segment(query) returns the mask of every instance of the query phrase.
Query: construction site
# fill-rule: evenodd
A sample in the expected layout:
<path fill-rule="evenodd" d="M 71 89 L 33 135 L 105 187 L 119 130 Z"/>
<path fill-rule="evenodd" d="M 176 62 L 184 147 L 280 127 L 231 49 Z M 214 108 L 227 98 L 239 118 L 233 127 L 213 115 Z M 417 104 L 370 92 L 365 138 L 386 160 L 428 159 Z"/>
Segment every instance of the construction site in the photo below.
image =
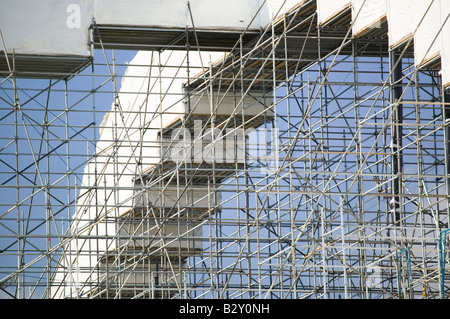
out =
<path fill-rule="evenodd" d="M 444 0 L 88 0 L 0 1 L 0 299 L 408 299 L 450 299 L 450 1 Z"/>

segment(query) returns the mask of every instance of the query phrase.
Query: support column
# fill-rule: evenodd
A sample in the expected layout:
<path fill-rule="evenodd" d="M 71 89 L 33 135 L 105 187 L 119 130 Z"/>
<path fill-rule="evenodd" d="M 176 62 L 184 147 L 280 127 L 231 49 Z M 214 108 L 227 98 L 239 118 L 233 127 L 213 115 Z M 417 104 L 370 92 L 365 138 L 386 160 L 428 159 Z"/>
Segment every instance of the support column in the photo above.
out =
<path fill-rule="evenodd" d="M 450 194 L 450 103 L 450 89 L 446 90 L 443 90 L 442 99 L 444 103 L 443 108 L 443 116 L 444 130 L 445 148 L 444 146 L 445 154 L 445 159 L 446 181 L 446 193 L 448 197 Z M 447 212 L 450 217 L 450 203 L 447 198 Z"/>
<path fill-rule="evenodd" d="M 390 81 L 390 100 L 392 111 L 391 143 L 392 157 L 392 174 L 393 178 L 392 183 L 392 198 L 390 204 L 390 212 L 392 216 L 394 225 L 399 226 L 402 215 L 401 199 L 402 189 L 402 173 L 403 169 L 402 148 L 402 135 L 403 113 L 403 106 L 400 102 L 402 94 L 402 85 L 401 81 L 402 75 L 402 65 L 400 56 L 397 52 L 391 51 L 390 54 L 390 68 L 391 72 Z"/>

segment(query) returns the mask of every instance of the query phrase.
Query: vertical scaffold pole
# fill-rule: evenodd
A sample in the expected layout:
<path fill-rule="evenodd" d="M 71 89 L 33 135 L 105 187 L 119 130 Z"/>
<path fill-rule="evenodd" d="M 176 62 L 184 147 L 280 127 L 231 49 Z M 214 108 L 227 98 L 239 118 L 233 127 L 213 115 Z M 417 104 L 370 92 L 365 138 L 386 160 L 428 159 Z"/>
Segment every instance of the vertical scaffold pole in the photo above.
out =
<path fill-rule="evenodd" d="M 403 112 L 403 107 L 400 102 L 402 94 L 402 87 L 401 83 L 402 75 L 402 62 L 398 53 L 394 51 L 390 51 L 390 67 L 391 71 L 390 82 L 390 100 L 392 111 L 391 147 L 392 155 L 392 196 L 390 204 L 390 212 L 392 216 L 394 225 L 399 226 L 402 216 L 401 210 L 402 174 L 402 168 L 403 164 L 402 155 L 402 134 Z"/>
<path fill-rule="evenodd" d="M 444 148 L 445 152 L 445 156 L 446 188 L 446 192 L 447 198 L 446 203 L 447 213 L 450 218 L 450 204 L 449 200 L 450 190 L 450 105 L 446 103 L 450 103 L 450 91 L 444 89 L 442 90 L 443 110 L 444 138 L 445 144 Z M 446 259 L 445 259 L 447 244 L 447 234 L 450 233 L 450 228 L 440 231 L 439 242 L 439 253 L 440 281 L 441 289 L 440 287 L 441 298 L 445 300 L 445 269 Z"/>
<path fill-rule="evenodd" d="M 445 300 L 445 266 L 446 262 L 445 257 L 446 253 L 447 241 L 447 233 L 449 233 L 450 232 L 450 228 L 440 232 L 439 237 L 439 249 L 440 277 L 440 281 L 441 289 L 440 287 L 441 298 Z"/>
<path fill-rule="evenodd" d="M 445 143 L 444 148 L 445 152 L 446 180 L 446 186 L 447 196 L 450 196 L 450 89 L 447 90 L 443 89 L 442 92 L 443 107 L 442 108 L 443 115 L 444 135 Z M 450 219 L 450 202 L 447 198 L 447 214 Z"/>

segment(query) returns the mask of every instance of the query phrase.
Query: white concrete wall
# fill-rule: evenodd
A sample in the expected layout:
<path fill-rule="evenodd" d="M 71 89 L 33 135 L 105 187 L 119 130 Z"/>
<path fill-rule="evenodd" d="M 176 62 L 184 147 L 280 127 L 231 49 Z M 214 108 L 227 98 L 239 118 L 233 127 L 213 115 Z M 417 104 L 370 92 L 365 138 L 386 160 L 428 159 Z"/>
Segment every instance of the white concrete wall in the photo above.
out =
<path fill-rule="evenodd" d="M 318 24 L 321 25 L 327 22 L 327 21 L 343 11 L 343 10 L 351 6 L 353 0 L 317 0 L 317 6 Z"/>
<path fill-rule="evenodd" d="M 450 14 L 450 1 L 446 0 L 351 0 L 352 12 L 352 33 L 355 37 L 368 28 L 376 28 L 380 26 L 379 21 L 386 15 L 388 26 L 389 45 L 393 48 L 413 38 L 415 63 L 418 67 L 431 59 L 440 56 L 442 68 L 441 72 L 444 86 L 450 85 L 450 45 L 448 39 L 450 27 L 450 19 L 447 19 Z M 318 20 L 320 25 L 340 12 L 344 8 L 350 4 L 350 0 L 317 0 Z"/>
<path fill-rule="evenodd" d="M 200 0 L 189 0 L 190 12 L 186 0 L 135 0 L 131 1 L 111 0 L 95 0 L 95 7 L 94 14 L 97 24 L 104 25 L 120 25 L 146 27 L 160 27 L 179 28 L 192 27 L 191 14 L 193 19 L 195 28 L 204 29 L 203 28 L 225 30 L 244 30 L 248 25 L 252 29 L 259 28 L 260 24 L 259 19 L 253 20 L 254 14 L 258 11 L 259 1 L 245 0 L 232 0 L 222 1 Z"/>
<path fill-rule="evenodd" d="M 15 0 L 13 1 L 0 1 L 0 28 L 6 48 L 8 53 L 23 54 L 58 56 L 63 55 L 90 56 L 89 41 L 89 31 L 88 29 L 91 24 L 93 15 L 93 0 Z M 0 41 L 0 51 L 4 51 L 3 46 Z"/>
<path fill-rule="evenodd" d="M 200 29 L 239 31 L 248 30 L 258 30 L 265 27 L 276 14 L 282 15 L 287 12 L 301 1 L 295 0 L 268 0 L 264 2 L 260 0 L 189 0 L 190 11 L 185 0 L 40 0 L 16 0 L 12 1 L 0 1 L 0 28 L 5 44 L 8 53 L 40 55 L 51 56 L 55 55 L 80 56 L 90 56 L 89 39 L 89 28 L 94 18 L 98 25 L 141 27 L 172 28 L 194 27 Z M 0 51 L 4 49 L 2 44 Z"/>

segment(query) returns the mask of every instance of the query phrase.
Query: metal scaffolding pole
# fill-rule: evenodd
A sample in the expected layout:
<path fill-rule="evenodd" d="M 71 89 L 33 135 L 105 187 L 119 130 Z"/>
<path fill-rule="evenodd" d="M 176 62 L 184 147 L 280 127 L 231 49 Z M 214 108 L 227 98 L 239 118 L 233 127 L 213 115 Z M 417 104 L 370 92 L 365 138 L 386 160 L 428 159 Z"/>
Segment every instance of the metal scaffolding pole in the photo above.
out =
<path fill-rule="evenodd" d="M 398 226 L 400 225 L 402 217 L 402 195 L 403 183 L 402 179 L 403 165 L 402 149 L 403 141 L 403 107 L 401 102 L 403 91 L 401 80 L 403 78 L 402 73 L 402 61 L 398 53 L 394 51 L 390 51 L 390 71 L 391 75 L 390 92 L 391 96 L 390 101 L 392 109 L 392 131 L 391 136 L 392 164 L 392 176 L 393 174 L 392 187 L 391 212 L 393 223 Z"/>
<path fill-rule="evenodd" d="M 273 298 L 448 298 L 448 247 L 450 151 L 449 93 L 442 89 L 437 64 L 416 65 L 412 45 L 390 50 L 385 24 L 354 37 L 347 14 L 318 27 L 316 1 L 308 0 L 270 22 L 264 30 L 227 33 L 198 28 L 195 12 L 189 7 L 189 27 L 178 29 L 132 29 L 148 37 L 162 36 L 162 43 L 140 46 L 127 44 L 125 51 L 112 43 L 131 35 L 130 30 L 94 24 L 90 27 L 92 59 L 87 66 L 59 77 L 57 72 L 44 79 L 22 78 L 15 73 L 16 55 L 7 55 L 10 71 L 0 82 L 0 179 L 0 297 L 9 298 Z M 175 38 L 163 38 L 179 31 Z"/>

